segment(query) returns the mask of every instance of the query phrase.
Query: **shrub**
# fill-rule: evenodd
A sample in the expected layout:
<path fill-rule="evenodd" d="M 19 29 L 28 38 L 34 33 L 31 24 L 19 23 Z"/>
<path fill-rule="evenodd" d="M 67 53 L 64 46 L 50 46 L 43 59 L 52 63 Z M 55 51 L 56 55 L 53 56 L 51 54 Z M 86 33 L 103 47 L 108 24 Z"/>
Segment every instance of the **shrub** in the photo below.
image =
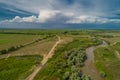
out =
<path fill-rule="evenodd" d="M 69 80 L 70 73 L 69 72 L 65 72 L 65 74 L 63 76 L 63 80 Z"/>
<path fill-rule="evenodd" d="M 0 54 L 6 54 L 7 52 L 7 50 L 2 50 L 1 49 Z"/>
<path fill-rule="evenodd" d="M 103 71 L 100 72 L 101 77 L 104 77 L 102 78 L 106 77 L 106 73 Z"/>
<path fill-rule="evenodd" d="M 84 75 L 86 74 L 82 75 L 82 80 L 94 80 L 88 75 Z"/>
<path fill-rule="evenodd" d="M 9 48 L 8 47 L 8 52 L 16 50 L 17 49 L 13 46 Z"/>

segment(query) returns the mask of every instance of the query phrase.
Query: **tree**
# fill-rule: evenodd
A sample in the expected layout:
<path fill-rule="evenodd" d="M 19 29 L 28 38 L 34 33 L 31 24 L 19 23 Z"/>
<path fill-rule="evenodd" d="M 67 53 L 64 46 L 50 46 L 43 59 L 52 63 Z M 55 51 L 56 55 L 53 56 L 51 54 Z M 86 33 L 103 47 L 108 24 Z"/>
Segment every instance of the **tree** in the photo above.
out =
<path fill-rule="evenodd" d="M 0 53 L 2 54 L 6 54 L 7 52 L 7 50 L 1 50 Z"/>
<path fill-rule="evenodd" d="M 8 52 L 13 51 L 16 49 L 13 45 L 12 47 L 8 48 Z"/>

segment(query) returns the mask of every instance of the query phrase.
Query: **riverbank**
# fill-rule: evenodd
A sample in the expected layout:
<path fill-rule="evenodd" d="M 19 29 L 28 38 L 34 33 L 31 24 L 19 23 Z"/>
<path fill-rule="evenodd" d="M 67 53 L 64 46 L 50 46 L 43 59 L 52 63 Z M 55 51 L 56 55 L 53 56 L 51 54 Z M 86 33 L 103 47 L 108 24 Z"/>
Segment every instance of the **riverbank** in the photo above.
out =
<path fill-rule="evenodd" d="M 87 61 L 86 59 L 85 64 L 83 68 L 82 69 L 83 73 L 90 75 L 93 79 L 98 80 L 104 80 L 100 75 L 100 74 L 96 68 L 94 64 L 94 51 L 96 48 L 103 47 L 107 46 L 107 44 L 104 40 L 103 43 L 101 45 L 95 46 L 90 47 L 86 49 Z"/>

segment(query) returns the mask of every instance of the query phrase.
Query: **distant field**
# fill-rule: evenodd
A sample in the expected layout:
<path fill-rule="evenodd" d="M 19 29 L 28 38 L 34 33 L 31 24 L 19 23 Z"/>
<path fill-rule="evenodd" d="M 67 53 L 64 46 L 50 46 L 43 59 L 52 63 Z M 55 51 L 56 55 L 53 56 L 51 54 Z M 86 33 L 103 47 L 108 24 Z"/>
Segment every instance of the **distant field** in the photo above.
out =
<path fill-rule="evenodd" d="M 0 30 L 0 33 L 7 33 L 7 34 L 11 33 L 16 34 L 14 33 L 25 34 L 43 34 L 41 35 L 46 34 L 48 35 L 53 34 L 57 34 L 65 32 L 67 30 L 46 30 L 42 29 L 44 30 Z"/>
<path fill-rule="evenodd" d="M 18 56 L 23 55 L 43 55 L 43 56 L 47 54 L 48 54 L 48 53 L 57 40 L 57 38 L 55 37 L 53 38 L 51 38 L 41 41 L 35 43 L 20 49 L 16 51 L 9 53 L 13 56 L 14 56 L 18 55 L 16 56 L 20 55 Z"/>
<path fill-rule="evenodd" d="M 42 59 L 42 57 L 40 56 L 22 56 L 20 57 L 12 57 L 5 59 L 0 59 L 0 80 L 24 80 L 26 76 L 30 74 L 31 72 L 30 68 L 31 70 L 33 66 L 38 64 Z"/>
<path fill-rule="evenodd" d="M 120 37 L 116 37 L 112 38 L 104 38 L 104 39 L 112 44 L 117 43 L 115 42 L 120 42 Z"/>
<path fill-rule="evenodd" d="M 10 48 L 8 47 L 14 46 L 25 45 L 23 44 L 29 43 L 36 40 L 40 38 L 40 39 L 44 37 L 44 34 L 43 36 L 41 35 L 29 35 L 15 34 L 0 34 L 0 50 Z"/>
<path fill-rule="evenodd" d="M 93 35 L 97 37 L 101 38 L 107 41 L 111 44 L 115 43 L 116 42 L 120 42 L 120 31 L 95 31 L 97 32 L 92 32 Z"/>

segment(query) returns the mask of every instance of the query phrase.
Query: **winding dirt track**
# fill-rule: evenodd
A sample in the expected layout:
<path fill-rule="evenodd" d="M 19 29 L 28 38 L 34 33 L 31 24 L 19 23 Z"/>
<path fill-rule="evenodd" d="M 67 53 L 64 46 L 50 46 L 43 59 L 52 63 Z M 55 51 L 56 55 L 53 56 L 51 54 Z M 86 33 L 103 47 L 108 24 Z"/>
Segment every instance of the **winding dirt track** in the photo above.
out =
<path fill-rule="evenodd" d="M 93 79 L 98 80 L 103 80 L 100 76 L 100 75 L 96 68 L 94 64 L 94 51 L 96 48 L 103 47 L 107 46 L 107 44 L 104 40 L 103 43 L 100 45 L 95 47 L 93 46 L 86 49 L 87 60 L 85 61 L 85 65 L 82 69 L 83 73 L 90 75 Z"/>
<path fill-rule="evenodd" d="M 48 56 L 45 56 L 41 62 L 41 64 L 35 67 L 35 68 L 32 74 L 31 74 L 24 80 L 33 80 L 34 78 L 37 74 L 42 68 L 46 63 L 50 57 L 51 58 L 53 56 L 55 49 L 60 42 L 62 41 L 60 37 L 58 35 L 57 38 L 58 36 L 58 41 L 55 43 L 50 51 L 47 55 Z"/>

